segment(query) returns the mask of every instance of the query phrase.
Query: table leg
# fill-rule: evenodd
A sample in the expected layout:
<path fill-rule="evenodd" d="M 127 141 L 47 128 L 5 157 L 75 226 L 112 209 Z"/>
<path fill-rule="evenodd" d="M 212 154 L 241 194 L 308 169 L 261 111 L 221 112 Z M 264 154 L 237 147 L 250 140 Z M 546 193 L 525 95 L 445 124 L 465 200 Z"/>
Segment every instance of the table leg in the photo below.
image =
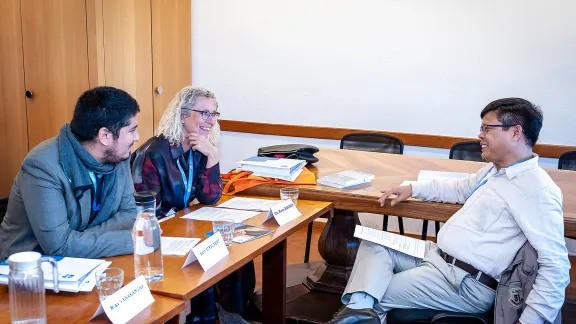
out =
<path fill-rule="evenodd" d="M 329 219 L 320 237 L 318 244 L 320 254 L 325 261 L 317 270 L 306 278 L 303 283 L 306 287 L 313 291 L 317 291 L 340 294 L 344 291 L 352 269 L 360 243 L 360 240 L 353 236 L 356 224 L 360 224 L 357 212 L 348 211 L 335 209 Z"/>
<path fill-rule="evenodd" d="M 262 304 L 262 315 L 263 323 L 280 324 L 286 323 L 286 277 L 287 255 L 287 240 L 284 240 L 279 243 L 267 251 L 263 253 L 262 289 L 264 298 Z"/>

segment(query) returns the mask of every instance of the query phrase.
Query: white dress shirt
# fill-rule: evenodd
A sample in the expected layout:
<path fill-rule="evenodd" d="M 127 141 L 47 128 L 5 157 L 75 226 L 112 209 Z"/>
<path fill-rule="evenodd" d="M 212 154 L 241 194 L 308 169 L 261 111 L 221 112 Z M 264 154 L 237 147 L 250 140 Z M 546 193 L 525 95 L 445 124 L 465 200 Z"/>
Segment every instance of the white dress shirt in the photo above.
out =
<path fill-rule="evenodd" d="M 527 240 L 537 250 L 539 267 L 533 288 L 526 300 L 527 305 L 520 319 L 522 323 L 542 323 L 546 320 L 553 322 L 564 301 L 565 289 L 569 282 L 569 273 L 570 265 L 564 238 L 564 226 L 562 206 L 562 192 L 550 177 L 538 164 L 538 155 L 530 159 L 501 169 L 497 172 L 495 166 L 491 163 L 464 179 L 419 181 L 412 185 L 413 197 L 433 201 L 464 204 L 462 208 L 449 219 L 439 232 L 437 239 L 439 248 L 450 255 L 473 266 L 483 272 L 498 280 Z"/>

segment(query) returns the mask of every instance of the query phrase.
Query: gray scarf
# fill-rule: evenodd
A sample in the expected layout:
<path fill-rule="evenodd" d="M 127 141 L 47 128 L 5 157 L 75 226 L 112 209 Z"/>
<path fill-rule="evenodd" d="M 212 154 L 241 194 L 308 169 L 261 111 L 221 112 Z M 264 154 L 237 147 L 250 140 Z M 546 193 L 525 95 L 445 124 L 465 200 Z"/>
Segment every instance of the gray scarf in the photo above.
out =
<path fill-rule="evenodd" d="M 97 161 L 81 144 L 71 130 L 69 124 L 65 124 L 61 129 L 57 139 L 59 150 L 60 163 L 72 186 L 76 199 L 80 199 L 84 193 L 92 188 L 93 184 L 89 175 L 89 171 L 103 175 L 101 204 L 101 208 L 98 212 L 97 217 L 93 220 L 92 224 L 98 224 L 108 219 L 113 211 L 112 204 L 107 202 L 113 201 L 116 194 L 116 172 L 118 164 L 103 164 Z"/>

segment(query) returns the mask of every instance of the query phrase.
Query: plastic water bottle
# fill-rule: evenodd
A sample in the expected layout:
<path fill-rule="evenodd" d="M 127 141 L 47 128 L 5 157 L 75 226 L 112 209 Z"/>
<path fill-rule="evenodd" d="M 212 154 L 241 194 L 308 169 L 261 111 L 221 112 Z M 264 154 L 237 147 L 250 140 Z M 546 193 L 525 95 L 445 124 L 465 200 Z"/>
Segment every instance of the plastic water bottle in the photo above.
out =
<path fill-rule="evenodd" d="M 160 280 L 164 277 L 163 260 L 161 249 L 161 235 L 160 226 L 155 215 L 155 200 L 156 192 L 136 192 L 135 197 L 138 213 L 133 229 L 134 247 L 134 269 L 135 277 L 144 276 L 147 282 L 155 282 Z"/>
<path fill-rule="evenodd" d="M 21 252 L 12 255 L 8 258 L 8 262 L 10 271 L 8 277 L 11 323 L 24 324 L 45 324 L 47 320 L 46 315 L 44 276 L 41 266 L 41 262 L 48 262 L 52 264 L 53 275 L 54 291 L 58 293 L 58 271 L 56 261 L 50 257 L 42 258 L 39 252 Z"/>

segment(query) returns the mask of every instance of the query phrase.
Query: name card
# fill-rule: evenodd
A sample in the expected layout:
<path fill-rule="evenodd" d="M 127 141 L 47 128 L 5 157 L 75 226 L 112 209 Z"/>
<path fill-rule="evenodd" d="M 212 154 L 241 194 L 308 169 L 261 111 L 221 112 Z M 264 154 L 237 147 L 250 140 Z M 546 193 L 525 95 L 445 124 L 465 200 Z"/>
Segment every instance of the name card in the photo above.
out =
<path fill-rule="evenodd" d="M 264 220 L 263 223 L 273 218 L 275 219 L 277 223 L 281 226 L 298 217 L 302 215 L 298 210 L 296 206 L 292 200 L 288 199 L 287 200 L 283 200 L 279 203 L 271 207 L 268 212 L 267 216 Z"/>
<path fill-rule="evenodd" d="M 191 249 L 185 262 L 182 268 L 183 268 L 195 261 L 198 260 L 204 271 L 206 271 L 228 255 L 229 252 L 219 231 L 213 235 L 207 239 L 197 245 Z"/>
<path fill-rule="evenodd" d="M 117 324 L 122 324 L 126 323 L 133 318 L 139 313 L 154 302 L 154 300 L 144 276 L 140 276 L 101 302 L 100 306 L 92 318 L 96 317 L 104 312 L 112 323 Z"/>

